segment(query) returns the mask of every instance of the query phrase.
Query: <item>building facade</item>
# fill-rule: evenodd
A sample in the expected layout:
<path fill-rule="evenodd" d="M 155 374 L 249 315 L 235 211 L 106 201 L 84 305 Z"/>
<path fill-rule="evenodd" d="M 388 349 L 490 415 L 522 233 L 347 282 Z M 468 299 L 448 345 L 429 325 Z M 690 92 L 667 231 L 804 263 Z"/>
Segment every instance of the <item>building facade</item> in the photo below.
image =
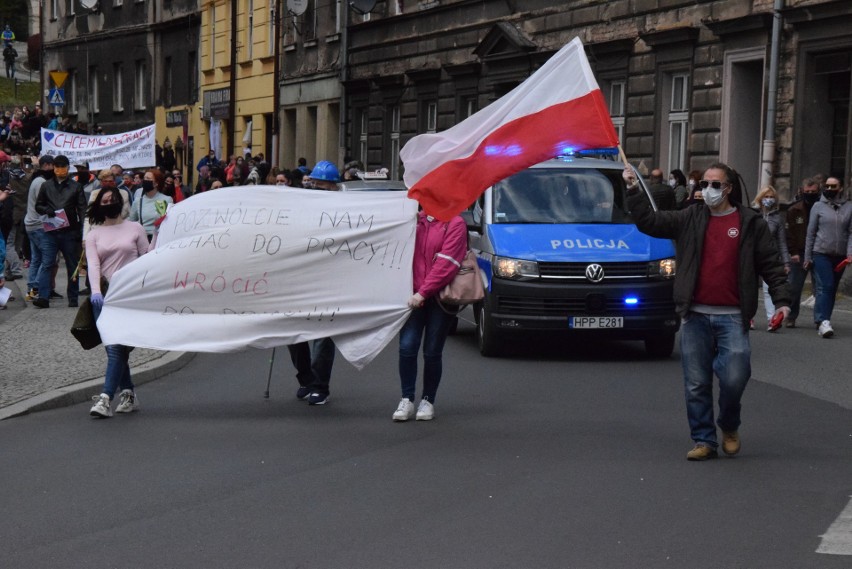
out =
<path fill-rule="evenodd" d="M 213 149 L 218 157 L 225 158 L 233 154 L 243 155 L 247 150 L 254 155 L 261 153 L 274 162 L 277 153 L 273 147 L 276 121 L 275 100 L 276 8 L 276 0 L 212 0 L 201 5 L 200 114 L 203 124 L 194 141 L 194 155 L 196 159 Z"/>
<path fill-rule="evenodd" d="M 346 151 L 372 167 L 387 166 L 397 175 L 403 170 L 398 157 L 399 146 L 418 133 L 445 130 L 512 89 L 536 70 L 547 58 L 575 36 L 583 40 L 628 158 L 642 169 L 699 170 L 720 159 L 741 171 L 752 197 L 765 169 L 784 197 L 791 200 L 802 177 L 822 171 L 850 179 L 852 152 L 850 145 L 850 53 L 852 46 L 852 3 L 844 0 L 691 0 L 580 0 L 569 2 L 530 0 L 519 2 L 464 0 L 390 0 L 378 3 L 369 20 L 354 23 L 348 29 L 346 83 Z M 781 3 L 777 93 L 769 94 L 774 10 Z M 765 130 L 769 116 L 775 125 L 768 137 Z M 775 141 L 764 155 L 766 139 Z"/>

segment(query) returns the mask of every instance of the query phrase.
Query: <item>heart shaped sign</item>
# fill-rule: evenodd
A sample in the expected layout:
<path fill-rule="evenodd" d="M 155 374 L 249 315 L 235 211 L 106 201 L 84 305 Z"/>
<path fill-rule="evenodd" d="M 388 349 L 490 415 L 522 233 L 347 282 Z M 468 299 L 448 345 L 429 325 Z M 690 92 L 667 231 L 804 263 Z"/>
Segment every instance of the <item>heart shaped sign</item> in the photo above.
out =
<path fill-rule="evenodd" d="M 46 133 L 45 133 L 44 137 L 47 142 L 50 142 L 55 136 L 55 134 L 50 132 Z"/>

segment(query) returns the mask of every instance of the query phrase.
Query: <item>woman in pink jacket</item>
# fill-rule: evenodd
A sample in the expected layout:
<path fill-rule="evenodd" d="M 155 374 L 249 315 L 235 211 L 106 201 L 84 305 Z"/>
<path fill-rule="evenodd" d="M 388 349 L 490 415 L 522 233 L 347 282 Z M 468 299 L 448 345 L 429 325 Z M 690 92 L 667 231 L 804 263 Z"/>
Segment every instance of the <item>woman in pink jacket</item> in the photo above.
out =
<path fill-rule="evenodd" d="M 467 229 L 464 220 L 458 215 L 448 222 L 439 221 L 421 211 L 418 216 L 413 263 L 413 283 L 414 293 L 408 301 L 412 313 L 400 332 L 399 369 L 402 392 L 402 398 L 393 416 L 393 421 L 406 421 L 415 416 L 415 400 L 417 369 L 417 357 L 422 342 L 424 366 L 422 398 L 416 410 L 416 420 L 430 420 L 434 418 L 434 401 L 442 373 L 442 352 L 454 315 L 446 313 L 438 304 L 437 295 L 457 274 L 467 249 Z"/>

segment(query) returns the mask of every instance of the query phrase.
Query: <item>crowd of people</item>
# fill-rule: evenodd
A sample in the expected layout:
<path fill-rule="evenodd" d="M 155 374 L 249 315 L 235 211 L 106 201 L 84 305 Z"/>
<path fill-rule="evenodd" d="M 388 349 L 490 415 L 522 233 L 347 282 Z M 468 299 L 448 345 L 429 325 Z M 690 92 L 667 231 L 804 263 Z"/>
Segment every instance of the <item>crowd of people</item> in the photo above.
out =
<path fill-rule="evenodd" d="M 80 294 L 89 294 L 95 319 L 100 315 L 111 276 L 118 270 L 152 248 L 159 221 L 163 218 L 169 205 L 224 186 L 264 184 L 329 191 L 339 190 L 340 170 L 331 161 L 320 161 L 310 170 L 304 157 L 293 170 L 270 170 L 262 155 L 231 158 L 226 164 L 218 160 L 212 151 L 197 164 L 199 180 L 194 189 L 183 184 L 181 172 L 160 167 L 138 172 L 123 169 L 119 163 L 95 173 L 85 161 L 72 165 L 66 156 L 42 156 L 38 158 L 15 154 L 16 162 L 6 152 L 0 152 L 0 175 L 5 174 L 11 191 L 0 192 L 1 212 L 13 212 L 14 226 L 8 234 L 7 279 L 27 278 L 27 300 L 37 309 L 46 309 L 64 296 L 56 290 L 57 261 L 61 252 L 69 278 L 64 290 L 69 307 L 78 307 Z M 412 312 L 400 335 L 400 377 L 402 398 L 392 417 L 394 421 L 429 420 L 435 416 L 434 404 L 442 373 L 442 350 L 454 318 L 438 306 L 436 294 L 453 279 L 466 252 L 466 226 L 458 215 L 447 224 L 421 212 L 418 218 L 414 248 L 413 289 L 408 305 Z M 288 346 L 299 385 L 295 396 L 311 405 L 326 405 L 330 395 L 329 386 L 336 346 L 330 337 Z M 106 345 L 107 361 L 104 386 L 90 410 L 90 416 L 104 418 L 137 410 L 139 405 L 130 373 L 129 360 L 130 346 Z M 420 403 L 415 407 L 417 359 L 422 344 L 425 376 Z M 343 179 L 351 179 L 364 169 L 358 161 L 346 162 Z M 87 270 L 87 288 L 79 291 L 80 270 Z M 168 159 L 167 143 L 156 156 Z M 118 402 L 113 412 L 112 403 L 118 391 Z M 16 201 L 12 207 L 5 206 L 10 197 Z M 30 168 L 18 168 L 23 161 L 30 164 Z"/>

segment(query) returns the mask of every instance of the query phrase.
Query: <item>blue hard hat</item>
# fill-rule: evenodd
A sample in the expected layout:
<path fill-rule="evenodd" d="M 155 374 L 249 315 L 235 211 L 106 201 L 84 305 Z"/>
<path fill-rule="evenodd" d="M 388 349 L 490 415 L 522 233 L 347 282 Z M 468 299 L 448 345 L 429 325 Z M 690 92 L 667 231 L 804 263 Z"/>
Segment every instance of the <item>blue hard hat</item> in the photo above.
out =
<path fill-rule="evenodd" d="M 311 179 L 319 180 L 337 183 L 340 182 L 340 175 L 336 166 L 332 163 L 328 161 L 319 161 L 314 167 L 310 174 Z"/>

